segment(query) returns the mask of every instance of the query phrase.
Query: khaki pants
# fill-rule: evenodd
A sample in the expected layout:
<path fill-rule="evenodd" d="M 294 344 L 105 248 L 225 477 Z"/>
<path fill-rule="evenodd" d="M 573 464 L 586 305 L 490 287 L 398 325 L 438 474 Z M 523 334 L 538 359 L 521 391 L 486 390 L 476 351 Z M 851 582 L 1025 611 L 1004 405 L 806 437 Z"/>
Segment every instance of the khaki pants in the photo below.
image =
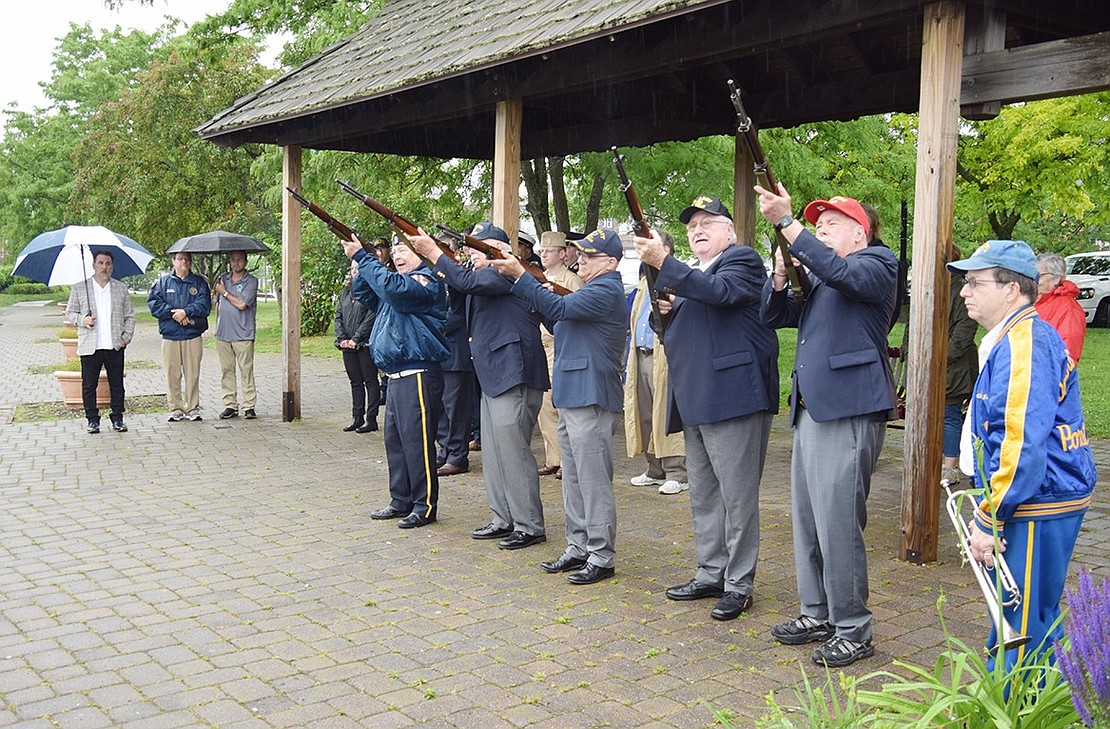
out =
<path fill-rule="evenodd" d="M 227 408 L 239 410 L 236 385 L 236 367 L 238 370 L 242 385 L 243 399 L 241 404 L 243 409 L 254 409 L 256 404 L 256 391 L 254 373 L 254 340 L 234 341 L 217 340 L 216 346 L 221 368 L 221 385 L 223 405 Z"/>
<path fill-rule="evenodd" d="M 199 336 L 186 340 L 162 340 L 162 352 L 167 378 L 167 398 L 170 412 L 189 414 L 199 410 L 199 382 L 200 368 L 203 351 L 203 338 Z M 184 380 L 184 399 L 182 399 L 182 380 Z"/>
<path fill-rule="evenodd" d="M 559 411 L 553 406 L 550 388 L 544 394 L 537 421 L 544 446 L 545 456 L 544 465 L 550 467 L 557 467 L 561 465 L 561 453 L 558 439 Z M 554 344 L 554 339 L 545 332 L 541 332 L 541 337 L 547 358 L 549 372 L 553 374 Z"/>

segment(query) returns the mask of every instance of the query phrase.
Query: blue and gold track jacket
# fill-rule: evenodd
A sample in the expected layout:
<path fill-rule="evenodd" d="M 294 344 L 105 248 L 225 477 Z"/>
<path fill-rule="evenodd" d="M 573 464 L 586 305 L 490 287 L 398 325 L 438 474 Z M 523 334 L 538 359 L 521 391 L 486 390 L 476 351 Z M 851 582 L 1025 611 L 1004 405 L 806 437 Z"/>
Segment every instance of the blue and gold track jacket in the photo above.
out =
<path fill-rule="evenodd" d="M 1011 314 L 979 375 L 973 393 L 970 412 L 973 440 L 983 442 L 983 472 L 989 476 L 985 485 L 978 465 L 974 477 L 976 487 L 986 487 L 989 497 L 982 500 L 974 518 L 983 531 L 991 531 L 992 503 L 999 528 L 1008 520 L 1053 519 L 1084 512 L 1088 507 L 1097 476 L 1081 406 L 1078 373 L 1057 332 L 1039 317 L 1031 304 Z"/>

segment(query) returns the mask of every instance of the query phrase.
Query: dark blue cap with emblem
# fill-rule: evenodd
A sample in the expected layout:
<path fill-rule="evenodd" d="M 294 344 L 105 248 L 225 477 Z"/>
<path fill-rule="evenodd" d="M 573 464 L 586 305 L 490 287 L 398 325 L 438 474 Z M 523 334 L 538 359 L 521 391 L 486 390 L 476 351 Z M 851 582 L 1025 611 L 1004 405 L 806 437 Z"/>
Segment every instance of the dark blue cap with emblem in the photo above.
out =
<path fill-rule="evenodd" d="M 623 245 L 619 235 L 612 229 L 599 229 L 590 233 L 580 240 L 569 241 L 573 246 L 583 253 L 589 255 L 604 254 L 619 260 L 623 257 Z"/>
<path fill-rule="evenodd" d="M 475 225 L 470 234 L 474 238 L 481 240 L 486 240 L 493 239 L 507 244 L 510 243 L 509 237 L 504 230 L 488 221 L 482 221 Z"/>
<path fill-rule="evenodd" d="M 691 204 L 680 213 L 679 218 L 682 223 L 689 223 L 691 218 L 696 212 L 701 211 L 712 214 L 725 216 L 731 220 L 732 218 L 729 211 L 719 198 L 707 195 L 700 195 L 695 198 Z"/>

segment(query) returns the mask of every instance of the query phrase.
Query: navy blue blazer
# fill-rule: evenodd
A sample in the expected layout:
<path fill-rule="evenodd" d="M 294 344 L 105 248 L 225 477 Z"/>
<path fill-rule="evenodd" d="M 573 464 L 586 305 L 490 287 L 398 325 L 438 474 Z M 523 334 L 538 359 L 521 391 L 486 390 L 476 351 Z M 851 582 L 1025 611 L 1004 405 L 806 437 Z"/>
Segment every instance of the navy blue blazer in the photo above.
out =
<path fill-rule="evenodd" d="M 664 260 L 656 280 L 656 291 L 676 293 L 664 336 L 669 368 L 669 399 L 667 432 L 677 432 L 685 425 L 703 425 L 760 412 L 777 413 L 779 403 L 777 362 L 778 354 L 777 334 L 760 322 L 758 308 L 766 272 L 761 258 L 754 248 L 732 244 L 706 270 L 692 268 L 670 255 Z"/>
<path fill-rule="evenodd" d="M 623 388 L 621 382 L 621 372 L 627 329 L 626 299 L 620 274 L 614 271 L 597 276 L 576 291 L 561 297 L 542 287 L 534 277 L 525 274 L 512 288 L 513 292 L 531 303 L 547 321 L 554 322 L 555 347 L 552 400 L 555 408 L 574 408 L 595 405 L 609 412 L 620 412 L 623 408 Z"/>
<path fill-rule="evenodd" d="M 443 362 L 442 369 L 447 372 L 473 372 L 473 367 L 469 342 L 469 335 L 466 318 L 467 295 L 457 291 L 448 291 L 448 311 L 445 334 L 450 352 L 447 360 Z"/>
<path fill-rule="evenodd" d="M 795 423 L 799 394 L 813 420 L 819 422 L 876 413 L 887 419 L 895 419 L 895 388 L 887 351 L 888 326 L 895 304 L 898 264 L 894 252 L 883 246 L 867 247 L 842 258 L 805 229 L 788 249 L 808 269 L 813 288 L 802 305 L 797 302 L 789 288 L 775 292 L 769 278 L 764 288 L 760 314 L 766 324 L 775 328 L 798 327 L 798 341 L 792 378 L 791 423 Z"/>
<path fill-rule="evenodd" d="M 453 290 L 466 295 L 466 322 L 468 327 L 472 360 L 483 394 L 496 397 L 521 384 L 540 390 L 547 390 L 550 386 L 547 363 L 539 332 L 540 316 L 527 302 L 511 293 L 512 282 L 492 268 L 473 270 L 464 268 L 443 255 L 432 270 Z"/>

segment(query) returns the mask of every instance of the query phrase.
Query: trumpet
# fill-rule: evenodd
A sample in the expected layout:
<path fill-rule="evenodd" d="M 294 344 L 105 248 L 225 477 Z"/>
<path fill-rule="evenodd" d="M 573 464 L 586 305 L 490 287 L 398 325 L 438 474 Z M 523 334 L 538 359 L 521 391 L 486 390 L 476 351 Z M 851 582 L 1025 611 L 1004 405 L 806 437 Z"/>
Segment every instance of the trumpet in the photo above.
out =
<path fill-rule="evenodd" d="M 946 508 L 960 540 L 958 544 L 964 562 L 970 565 L 987 603 L 987 608 L 996 630 L 996 635 L 1006 651 L 1020 647 L 1030 640 L 1029 636 L 1018 633 L 1008 622 L 1002 612 L 1002 607 L 1011 607 L 1020 604 L 1022 598 L 1021 593 L 1002 553 L 996 550 L 993 554 L 995 568 L 991 568 L 973 558 L 971 549 L 969 526 L 963 521 L 960 509 L 961 501 L 967 494 L 966 490 L 952 492 L 949 482 L 946 478 L 940 482 L 948 496 L 946 502 Z M 998 591 L 1000 586 L 1007 599 L 1002 599 Z M 997 569 L 997 582 L 993 572 Z"/>

